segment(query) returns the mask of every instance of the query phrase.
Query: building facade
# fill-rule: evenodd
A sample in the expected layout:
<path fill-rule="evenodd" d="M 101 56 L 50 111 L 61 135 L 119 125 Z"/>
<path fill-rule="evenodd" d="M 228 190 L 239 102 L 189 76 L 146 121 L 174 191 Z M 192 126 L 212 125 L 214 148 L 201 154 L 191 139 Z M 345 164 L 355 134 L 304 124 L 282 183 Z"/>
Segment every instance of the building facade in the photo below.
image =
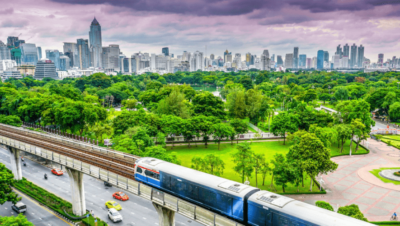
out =
<path fill-rule="evenodd" d="M 319 50 L 317 53 L 317 69 L 323 69 L 324 67 L 324 52 L 323 50 Z"/>
<path fill-rule="evenodd" d="M 37 49 L 35 44 L 30 43 L 26 43 L 22 45 L 21 46 L 21 60 L 22 65 L 36 65 L 36 64 L 38 61 L 38 54 Z"/>
<path fill-rule="evenodd" d="M 92 58 L 93 62 L 92 66 L 96 68 L 102 68 L 102 44 L 101 27 L 98 21 L 97 21 L 95 17 L 92 22 L 90 28 L 89 37 L 91 56 L 91 60 Z"/>
<path fill-rule="evenodd" d="M 37 63 L 35 71 L 35 75 L 34 78 L 40 80 L 47 77 L 55 79 L 58 79 L 58 76 L 57 76 L 55 64 L 50 60 L 46 59 L 43 59 L 38 62 Z"/>

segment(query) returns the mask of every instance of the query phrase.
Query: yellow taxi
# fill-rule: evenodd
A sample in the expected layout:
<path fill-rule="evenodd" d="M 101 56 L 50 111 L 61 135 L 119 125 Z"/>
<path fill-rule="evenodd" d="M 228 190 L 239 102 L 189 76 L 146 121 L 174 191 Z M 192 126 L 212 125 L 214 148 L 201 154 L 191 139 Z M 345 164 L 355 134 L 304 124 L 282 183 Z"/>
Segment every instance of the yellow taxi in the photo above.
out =
<path fill-rule="evenodd" d="M 115 201 L 107 201 L 105 204 L 105 205 L 108 209 L 113 208 L 116 210 L 122 210 L 122 208 L 120 204 L 119 204 Z"/>

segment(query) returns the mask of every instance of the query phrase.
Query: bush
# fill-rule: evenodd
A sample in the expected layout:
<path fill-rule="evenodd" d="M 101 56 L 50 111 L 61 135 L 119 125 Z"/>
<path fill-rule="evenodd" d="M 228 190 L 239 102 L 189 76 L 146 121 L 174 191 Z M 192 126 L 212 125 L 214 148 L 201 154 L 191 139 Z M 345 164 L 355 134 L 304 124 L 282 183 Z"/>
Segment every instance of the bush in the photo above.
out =
<path fill-rule="evenodd" d="M 368 221 L 364 216 L 361 211 L 360 211 L 358 206 L 354 204 L 352 204 L 348 206 L 341 207 L 338 209 L 338 213 L 348 216 L 364 221 L 368 222 Z"/>
<path fill-rule="evenodd" d="M 314 204 L 317 206 L 321 208 L 326 209 L 332 211 L 334 211 L 333 207 L 327 202 L 323 201 L 318 201 Z"/>
<path fill-rule="evenodd" d="M 95 220 L 93 216 L 91 215 L 90 214 L 89 218 L 86 218 L 82 220 L 82 223 L 85 225 L 90 226 L 94 226 L 95 224 Z M 98 218 L 96 218 L 97 220 L 97 226 L 107 226 L 107 223 Z"/>
<path fill-rule="evenodd" d="M 396 176 L 399 176 L 400 178 L 400 172 L 394 172 L 395 177 Z"/>
<path fill-rule="evenodd" d="M 4 115 L 0 115 L 0 123 L 6 124 L 14 126 L 21 127 L 22 125 L 22 121 L 19 116 L 13 115 L 7 115 L 9 116 Z"/>

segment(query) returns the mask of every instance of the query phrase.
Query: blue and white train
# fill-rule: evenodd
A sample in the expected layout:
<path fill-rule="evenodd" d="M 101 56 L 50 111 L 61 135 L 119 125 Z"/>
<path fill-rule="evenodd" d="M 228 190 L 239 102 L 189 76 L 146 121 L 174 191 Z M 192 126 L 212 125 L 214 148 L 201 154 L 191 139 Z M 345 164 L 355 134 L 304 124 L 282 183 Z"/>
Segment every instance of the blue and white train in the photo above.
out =
<path fill-rule="evenodd" d="M 246 185 L 188 168 L 153 158 L 141 158 L 135 162 L 135 179 L 139 181 L 215 212 L 228 217 L 246 225 L 257 226 L 314 226 L 318 225 L 337 226 L 371 226 L 372 224 L 358 220 L 302 202 L 283 196 Z"/>

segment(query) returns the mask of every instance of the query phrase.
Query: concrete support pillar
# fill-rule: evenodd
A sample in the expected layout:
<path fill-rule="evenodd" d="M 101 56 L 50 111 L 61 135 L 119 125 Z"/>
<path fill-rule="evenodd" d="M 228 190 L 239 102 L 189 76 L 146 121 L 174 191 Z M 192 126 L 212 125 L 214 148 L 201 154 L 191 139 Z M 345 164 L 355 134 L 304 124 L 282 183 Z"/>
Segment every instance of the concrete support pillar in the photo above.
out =
<path fill-rule="evenodd" d="M 19 180 L 23 179 L 22 178 L 21 160 L 20 154 L 20 150 L 16 149 L 15 148 L 6 146 L 7 148 L 10 152 L 11 153 L 10 158 L 11 165 L 13 174 L 14 174 L 14 179 Z"/>
<path fill-rule="evenodd" d="M 82 172 L 66 167 L 66 170 L 70 178 L 71 191 L 72 199 L 72 209 L 74 214 L 78 216 L 82 216 L 82 215 L 86 214 L 86 206 L 84 189 L 83 176 L 84 175 Z"/>
<path fill-rule="evenodd" d="M 159 218 L 159 225 L 162 226 L 175 226 L 175 211 L 169 209 L 162 206 L 158 204 L 153 202 L 153 206 L 154 206 L 158 214 Z"/>

